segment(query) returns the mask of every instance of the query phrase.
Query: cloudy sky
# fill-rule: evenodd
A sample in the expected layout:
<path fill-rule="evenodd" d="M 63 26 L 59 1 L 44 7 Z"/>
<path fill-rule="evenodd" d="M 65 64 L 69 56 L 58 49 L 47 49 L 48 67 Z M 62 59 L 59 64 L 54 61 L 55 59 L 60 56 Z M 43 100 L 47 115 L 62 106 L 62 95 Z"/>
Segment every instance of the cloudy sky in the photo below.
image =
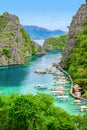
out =
<path fill-rule="evenodd" d="M 66 30 L 70 23 L 72 18 L 80 6 L 85 3 L 85 0 L 0 0 L 0 14 L 7 11 L 8 12 L 12 14 L 14 14 L 18 16 L 20 20 L 21 24 L 26 25 L 34 25 L 44 27 L 52 30 L 57 29 L 59 29 Z"/>

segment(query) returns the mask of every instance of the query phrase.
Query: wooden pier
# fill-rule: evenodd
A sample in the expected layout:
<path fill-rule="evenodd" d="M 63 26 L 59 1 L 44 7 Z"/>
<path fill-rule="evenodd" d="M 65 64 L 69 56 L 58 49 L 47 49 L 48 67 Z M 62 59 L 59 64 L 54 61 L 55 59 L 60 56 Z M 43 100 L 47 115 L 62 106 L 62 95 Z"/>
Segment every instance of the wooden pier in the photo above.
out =
<path fill-rule="evenodd" d="M 71 83 L 70 94 L 71 96 L 77 99 L 84 99 L 86 98 L 76 96 L 73 92 L 74 88 L 73 87 L 74 85 L 73 80 L 70 74 L 63 69 L 59 64 L 58 67 L 64 74 L 66 74 L 69 78 Z"/>

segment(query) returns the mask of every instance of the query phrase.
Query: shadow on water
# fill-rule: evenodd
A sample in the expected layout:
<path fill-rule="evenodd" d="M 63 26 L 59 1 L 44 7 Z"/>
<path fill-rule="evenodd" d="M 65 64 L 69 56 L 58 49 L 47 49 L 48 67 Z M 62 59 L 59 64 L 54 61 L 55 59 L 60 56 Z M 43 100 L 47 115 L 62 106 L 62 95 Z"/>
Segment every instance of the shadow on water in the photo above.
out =
<path fill-rule="evenodd" d="M 4 68 L 1 69 L 0 67 L 0 87 L 5 86 L 3 87 L 9 86 L 13 87 L 16 86 L 20 86 L 22 82 L 25 78 L 27 74 L 27 70 L 26 72 L 27 67 L 25 66 L 9 66 L 11 67 L 6 68 L 8 67 Z"/>
<path fill-rule="evenodd" d="M 62 50 L 47 50 L 46 52 L 49 54 L 57 54 L 62 53 Z"/>
<path fill-rule="evenodd" d="M 37 58 L 40 58 L 44 56 L 45 54 L 41 55 L 34 55 L 30 57 L 29 57 L 26 59 L 28 64 L 32 63 L 32 61 L 35 61 L 39 59 Z"/>
<path fill-rule="evenodd" d="M 11 87 L 9 86 L 13 87 L 17 86 L 21 86 L 23 81 L 26 79 L 27 75 L 29 75 L 30 70 L 29 72 L 29 66 L 31 65 L 32 61 L 34 61 L 39 60 L 37 59 L 41 57 L 44 55 L 38 55 L 36 56 L 32 56 L 27 58 L 28 64 L 26 65 L 20 65 L 12 66 L 0 67 L 0 87 L 9 87 L 7 86 Z"/>
<path fill-rule="evenodd" d="M 43 79 L 43 76 L 39 76 L 38 74 L 38 76 L 33 73 L 34 70 L 38 68 L 44 68 L 46 63 L 46 65 L 47 65 L 53 61 L 53 59 L 56 60 L 56 54 L 61 54 L 61 50 L 57 50 L 51 51 L 48 50 L 46 54 L 47 55 L 42 55 L 32 56 L 27 58 L 27 65 L 20 65 L 14 66 L 0 67 L 0 87 L 19 87 L 25 84 L 25 85 L 28 84 L 32 83 L 37 82 L 38 79 L 38 83 L 41 79 L 42 81 L 42 78 L 44 81 L 46 76 L 47 79 L 47 75 L 45 76 L 44 75 L 44 79 Z M 55 58 L 54 57 L 55 55 Z"/>

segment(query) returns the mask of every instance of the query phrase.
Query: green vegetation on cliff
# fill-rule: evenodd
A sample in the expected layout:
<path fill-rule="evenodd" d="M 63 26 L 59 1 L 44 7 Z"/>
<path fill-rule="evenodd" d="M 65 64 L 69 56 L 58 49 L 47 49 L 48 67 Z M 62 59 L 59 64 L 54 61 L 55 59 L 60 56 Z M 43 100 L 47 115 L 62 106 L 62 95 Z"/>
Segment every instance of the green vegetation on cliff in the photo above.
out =
<path fill-rule="evenodd" d="M 63 53 L 63 57 L 61 61 L 61 63 L 60 63 L 63 68 L 68 70 L 71 75 L 73 79 L 75 84 L 79 84 L 80 86 L 81 87 L 82 87 L 85 92 L 82 96 L 87 98 L 87 5 L 85 5 L 85 4 L 81 6 L 74 17 L 73 17 L 69 30 L 67 41 L 66 47 Z"/>
<path fill-rule="evenodd" d="M 74 47 L 70 54 L 67 56 L 67 60 L 64 65 L 67 70 L 68 68 L 69 72 L 73 78 L 75 84 L 79 84 L 83 89 L 87 91 L 87 21 L 84 21 L 84 24 L 83 29 L 80 29 L 77 34 L 73 36 L 75 43 Z M 85 95 L 84 93 L 83 97 L 87 97 L 87 95 L 86 91 L 85 92 Z"/>
<path fill-rule="evenodd" d="M 38 45 L 37 45 L 32 41 L 31 40 L 29 36 L 25 30 L 20 24 L 19 21 L 18 17 L 14 15 L 10 15 L 8 12 L 4 12 L 6 13 L 3 13 L 3 15 L 0 15 L 0 66 L 6 65 L 19 64 L 24 64 L 25 58 L 25 57 L 30 56 L 33 54 L 37 54 L 42 52 L 42 48 Z"/>
<path fill-rule="evenodd" d="M 67 63 L 69 64 L 67 64 L 69 68 L 69 71 L 73 78 L 75 83 L 76 83 L 83 87 L 83 89 L 86 89 L 87 91 L 87 25 L 85 25 L 83 29 L 79 31 L 76 38 L 75 39 L 75 46 L 72 53 L 68 56 L 68 61 Z"/>
<path fill-rule="evenodd" d="M 17 96 L 19 95 L 4 96 L 0 96 L 0 130 L 76 130 L 75 125 L 75 118 L 67 113 L 61 109 L 53 105 L 54 99 L 50 95 L 42 94 L 37 94 L 36 96 L 30 95 L 23 95 Z"/>
<path fill-rule="evenodd" d="M 43 46 L 45 50 L 52 50 L 59 49 L 64 50 L 66 44 L 67 36 L 68 35 L 61 35 L 63 36 L 55 37 L 51 37 L 45 40 L 44 45 Z"/>

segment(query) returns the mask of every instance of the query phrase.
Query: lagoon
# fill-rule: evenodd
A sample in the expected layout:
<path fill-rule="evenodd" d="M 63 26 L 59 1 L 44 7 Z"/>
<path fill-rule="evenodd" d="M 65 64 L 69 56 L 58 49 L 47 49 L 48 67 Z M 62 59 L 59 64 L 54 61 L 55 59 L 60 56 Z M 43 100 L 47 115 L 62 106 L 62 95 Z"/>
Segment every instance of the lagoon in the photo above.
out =
<path fill-rule="evenodd" d="M 39 84 L 43 84 L 44 85 L 48 87 L 46 88 L 51 88 L 53 87 L 55 82 L 54 79 L 55 75 L 53 74 L 48 74 L 42 75 L 36 74 L 33 72 L 37 69 L 47 69 L 55 62 L 60 62 L 62 55 L 61 56 L 62 51 L 60 50 L 55 50 L 51 51 L 47 51 L 46 54 L 47 55 L 30 56 L 32 57 L 27 58 L 28 64 L 26 65 L 14 66 L 0 67 L 0 95 L 3 94 L 10 95 L 15 93 L 20 94 L 35 94 L 39 92 L 42 93 L 51 94 L 51 91 L 49 90 L 38 90 L 34 88 L 35 86 Z M 55 96 L 55 105 L 60 107 L 62 108 L 71 114 L 79 114 L 79 112 L 75 110 L 76 107 L 77 106 L 72 104 L 74 100 L 69 94 L 70 87 L 70 83 L 68 78 L 64 75 L 66 78 L 68 82 L 68 84 L 66 84 L 66 88 L 69 90 L 65 93 L 70 96 L 68 101 L 59 101 Z"/>

